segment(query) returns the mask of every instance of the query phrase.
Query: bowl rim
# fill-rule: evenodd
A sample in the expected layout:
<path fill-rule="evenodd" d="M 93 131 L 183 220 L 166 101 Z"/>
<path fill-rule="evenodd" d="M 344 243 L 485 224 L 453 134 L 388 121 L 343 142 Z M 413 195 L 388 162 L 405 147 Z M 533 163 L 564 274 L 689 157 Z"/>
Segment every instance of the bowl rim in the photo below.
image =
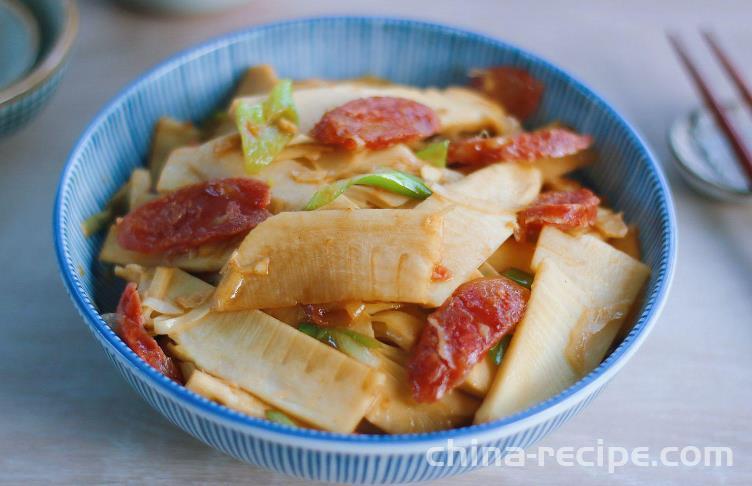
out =
<path fill-rule="evenodd" d="M 69 55 L 78 32 L 79 16 L 76 0 L 63 0 L 65 20 L 62 32 L 55 40 L 51 50 L 47 54 L 30 72 L 0 91 L 0 109 L 28 95 L 54 75 L 57 70 L 64 64 Z"/>
<path fill-rule="evenodd" d="M 441 23 L 402 17 L 351 15 L 329 15 L 298 18 L 256 25 L 214 37 L 178 52 L 144 72 L 110 99 L 88 125 L 69 154 L 58 184 L 53 211 L 53 234 L 58 266 L 67 291 L 97 339 L 108 345 L 114 354 L 138 373 L 139 377 L 161 393 L 170 396 L 183 406 L 213 422 L 220 422 L 239 431 L 256 437 L 297 446 L 314 447 L 319 450 L 346 453 L 392 454 L 397 453 L 424 452 L 427 447 L 453 439 L 455 445 L 480 444 L 529 429 L 562 413 L 591 397 L 621 369 L 642 344 L 661 314 L 674 275 L 677 249 L 677 230 L 674 204 L 669 186 L 658 160 L 637 130 L 603 98 L 578 79 L 540 56 L 494 37 Z M 639 148 L 654 176 L 661 202 L 661 234 L 663 238 L 656 287 L 652 294 L 646 296 L 643 309 L 633 328 L 618 347 L 594 370 L 560 393 L 517 413 L 491 422 L 435 432 L 387 435 L 347 434 L 292 427 L 248 416 L 212 402 L 165 377 L 135 355 L 104 322 L 91 299 L 85 293 L 74 264 L 67 253 L 63 222 L 63 194 L 70 183 L 71 173 L 83 148 L 99 125 L 129 96 L 155 76 L 214 50 L 222 49 L 246 36 L 257 35 L 270 30 L 331 21 L 371 24 L 375 23 L 412 29 L 436 31 L 441 34 L 470 37 L 484 43 L 512 51 L 522 59 L 543 67 L 589 98 L 625 129 L 625 133 Z M 380 450 L 375 446 L 390 446 Z"/>

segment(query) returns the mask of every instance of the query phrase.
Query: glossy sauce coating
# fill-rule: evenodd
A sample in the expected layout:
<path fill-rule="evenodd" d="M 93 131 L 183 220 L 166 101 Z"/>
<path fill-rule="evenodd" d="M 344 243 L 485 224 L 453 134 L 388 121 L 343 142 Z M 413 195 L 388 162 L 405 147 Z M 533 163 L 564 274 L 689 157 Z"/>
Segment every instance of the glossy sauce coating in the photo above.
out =
<path fill-rule="evenodd" d="M 302 306 L 307 320 L 321 327 L 335 327 L 349 324 L 349 317 L 346 312 L 342 307 L 335 304 L 331 305 L 323 304 L 305 304 Z"/>

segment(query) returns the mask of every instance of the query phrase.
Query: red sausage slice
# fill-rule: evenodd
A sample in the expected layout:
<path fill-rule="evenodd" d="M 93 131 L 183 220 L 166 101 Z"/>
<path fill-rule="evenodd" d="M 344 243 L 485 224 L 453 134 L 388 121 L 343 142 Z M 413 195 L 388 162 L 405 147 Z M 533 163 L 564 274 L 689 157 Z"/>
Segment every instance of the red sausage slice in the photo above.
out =
<path fill-rule="evenodd" d="M 420 103 L 407 99 L 391 97 L 370 97 L 351 101 L 326 113 L 311 131 L 311 136 L 321 143 L 340 146 L 348 150 L 355 150 L 363 148 L 374 149 L 382 149 L 396 144 L 414 141 L 429 137 L 437 132 L 440 127 L 439 119 L 432 109 Z"/>
<path fill-rule="evenodd" d="M 522 161 L 531 162 L 546 158 L 558 158 L 575 154 L 590 147 L 593 139 L 587 135 L 581 135 L 563 128 L 551 128 L 528 133 L 522 133 L 508 137 L 496 137 L 486 138 L 476 137 L 452 142 L 449 147 L 448 156 L 448 162 L 452 164 L 467 165 L 486 165 L 498 162 L 515 161 Z"/>
<path fill-rule="evenodd" d="M 430 402 L 438 400 L 446 393 L 463 382 L 472 367 L 485 357 L 486 353 L 514 328 L 524 314 L 530 291 L 501 276 L 473 280 L 462 285 L 434 312 L 430 315 L 418 341 L 414 347 L 407 366 L 408 376 L 414 399 L 419 402 Z"/>
<path fill-rule="evenodd" d="M 535 239 L 544 225 L 551 225 L 563 230 L 588 227 L 594 224 L 597 216 L 597 209 L 601 200 L 591 191 L 585 188 L 572 191 L 551 191 L 542 193 L 530 206 L 518 213 L 518 227 L 515 233 L 515 237 L 518 241 L 531 240 Z"/>
<path fill-rule="evenodd" d="M 141 312 L 141 304 L 136 284 L 131 282 L 126 287 L 117 306 L 117 313 L 119 317 L 119 324 L 116 332 L 130 348 L 135 353 L 155 369 L 178 383 L 182 383 L 182 373 L 173 360 L 167 356 L 153 337 L 147 333 L 144 327 Z"/>
<path fill-rule="evenodd" d="M 536 111 L 540 102 L 544 89 L 543 84 L 530 75 L 526 70 L 507 66 L 500 66 L 477 70 L 471 74 L 471 85 L 502 105 L 511 114 L 522 120 L 526 119 Z"/>
<path fill-rule="evenodd" d="M 270 201 L 270 187 L 259 180 L 243 178 L 230 178 L 191 185 L 144 204 L 124 217 L 118 227 L 118 241 L 125 249 L 145 253 L 174 253 L 183 252 L 207 243 L 224 240 L 246 233 L 271 215 L 266 209 Z"/>

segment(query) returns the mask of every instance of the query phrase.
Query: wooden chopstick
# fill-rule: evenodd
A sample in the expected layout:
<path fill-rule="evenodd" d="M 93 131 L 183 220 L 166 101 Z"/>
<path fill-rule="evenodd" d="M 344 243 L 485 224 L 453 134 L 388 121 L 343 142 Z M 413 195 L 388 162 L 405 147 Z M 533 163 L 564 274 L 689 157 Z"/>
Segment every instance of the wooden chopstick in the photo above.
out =
<path fill-rule="evenodd" d="M 752 108 L 752 90 L 746 82 L 740 72 L 732 62 L 721 46 L 714 34 L 708 31 L 703 31 L 702 34 L 704 39 L 711 49 L 734 83 L 748 105 Z"/>
<path fill-rule="evenodd" d="M 720 102 L 712 92 L 693 62 L 690 58 L 681 40 L 676 35 L 668 34 L 668 39 L 688 72 L 705 103 L 714 115 L 716 121 L 727 137 L 737 157 L 739 162 L 746 173 L 748 178 L 748 185 L 752 188 L 752 153 L 743 140 L 741 136 L 734 126 Z"/>

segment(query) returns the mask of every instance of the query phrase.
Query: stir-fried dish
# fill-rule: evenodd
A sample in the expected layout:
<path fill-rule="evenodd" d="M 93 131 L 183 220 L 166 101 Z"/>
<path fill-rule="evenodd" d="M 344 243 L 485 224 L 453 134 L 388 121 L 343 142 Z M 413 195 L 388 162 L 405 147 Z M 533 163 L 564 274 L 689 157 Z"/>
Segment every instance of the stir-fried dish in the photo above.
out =
<path fill-rule="evenodd" d="M 597 367 L 628 330 L 631 312 L 650 271 L 639 259 L 637 230 L 569 173 L 597 160 L 592 138 L 556 122 L 527 132 L 521 126 L 546 96 L 545 87 L 523 70 L 499 66 L 472 72 L 467 87 L 417 88 L 370 77 L 343 81 L 280 80 L 268 65 L 247 70 L 230 105 L 200 126 L 167 118 L 157 123 L 147 168 L 137 168 L 104 210 L 82 223 L 85 233 L 107 232 L 100 255 L 127 284 L 115 313 L 105 316 L 125 344 L 151 367 L 203 397 L 245 414 L 286 424 L 344 433 L 417 433 L 457 427 L 503 418 L 557 394 Z"/>

